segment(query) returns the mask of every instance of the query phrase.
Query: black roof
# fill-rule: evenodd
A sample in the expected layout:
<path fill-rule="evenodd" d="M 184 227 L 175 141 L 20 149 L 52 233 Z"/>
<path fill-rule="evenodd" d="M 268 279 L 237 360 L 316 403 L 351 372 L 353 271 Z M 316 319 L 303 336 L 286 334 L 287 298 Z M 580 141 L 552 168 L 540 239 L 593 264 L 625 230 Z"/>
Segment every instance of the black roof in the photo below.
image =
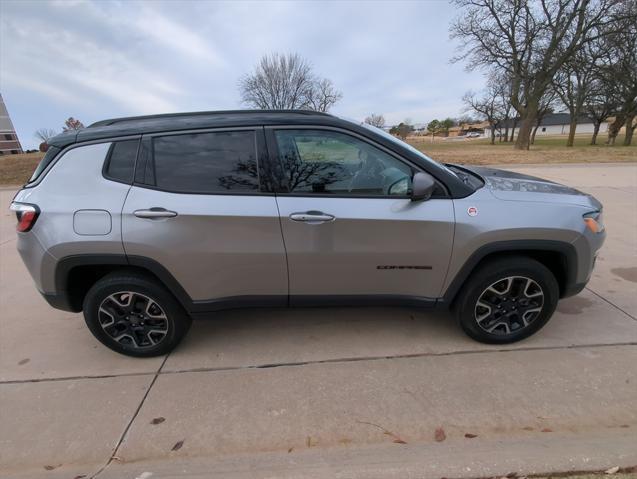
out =
<path fill-rule="evenodd" d="M 371 131 L 357 123 L 348 121 L 326 113 L 301 110 L 233 110 L 229 111 L 178 113 L 110 119 L 97 122 L 84 129 L 65 132 L 50 139 L 47 144 L 63 148 L 74 143 L 101 140 L 151 133 L 170 132 L 212 128 L 241 127 L 279 125 L 311 125 L 340 127 L 367 137 L 371 137 L 374 141 L 422 166 L 437 179 L 442 180 L 453 197 L 463 197 L 472 193 L 473 189 L 464 183 L 453 173 L 436 162 L 426 161 L 407 147 L 378 133 Z"/>
<path fill-rule="evenodd" d="M 327 113 L 307 110 L 267 110 L 231 110 L 209 111 L 191 112 L 171 113 L 118 118 L 99 121 L 92 124 L 88 127 L 109 126 L 114 124 L 129 123 L 138 123 L 150 120 L 166 120 L 180 118 L 194 118 L 198 117 L 205 118 L 226 118 L 235 116 L 239 116 L 243 117 L 250 116 L 262 117 L 264 115 L 274 114 L 279 115 L 309 115 L 314 116 L 318 115 L 327 116 L 332 116 Z"/>
<path fill-rule="evenodd" d="M 109 119 L 96 122 L 81 130 L 65 132 L 49 140 L 50 145 L 61 147 L 77 142 L 89 141 L 131 135 L 169 131 L 222 127 L 231 127 L 261 125 L 294 124 L 317 124 L 334 125 L 349 123 L 339 118 L 326 113 L 302 110 L 229 110 L 225 111 L 213 111 L 174 113 Z"/>
<path fill-rule="evenodd" d="M 540 122 L 540 126 L 545 126 L 566 125 L 570 124 L 570 119 L 571 117 L 569 113 L 549 113 L 544 116 Z M 519 127 L 520 123 L 520 118 L 510 119 L 500 122 L 500 127 L 503 128 L 509 127 L 510 128 L 514 126 Z M 585 115 L 580 115 L 577 120 L 577 124 L 593 123 L 593 120 L 589 117 Z"/>
<path fill-rule="evenodd" d="M 553 114 L 548 114 L 541 120 L 540 126 L 566 125 L 570 124 L 571 116 L 569 113 L 551 113 Z M 592 123 L 593 121 L 591 118 L 584 115 L 580 115 L 577 120 L 577 124 L 588 123 Z"/>

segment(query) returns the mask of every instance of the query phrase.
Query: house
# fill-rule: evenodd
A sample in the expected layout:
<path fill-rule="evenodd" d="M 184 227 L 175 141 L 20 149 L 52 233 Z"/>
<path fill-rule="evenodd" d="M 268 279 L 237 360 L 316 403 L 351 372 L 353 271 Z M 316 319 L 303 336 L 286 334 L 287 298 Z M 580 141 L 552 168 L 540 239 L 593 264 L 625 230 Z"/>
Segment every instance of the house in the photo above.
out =
<path fill-rule="evenodd" d="M 539 135 L 569 135 L 571 115 L 567 113 L 553 113 L 545 116 L 542 120 L 536 134 Z M 594 124 L 592 119 L 585 116 L 578 117 L 577 124 L 576 133 L 588 133 L 592 134 L 594 130 Z M 608 123 L 604 122 L 600 125 L 599 133 L 606 133 L 608 128 Z"/>
<path fill-rule="evenodd" d="M 482 135 L 489 136 L 490 134 L 490 129 L 489 122 L 485 121 L 477 123 L 464 123 L 460 125 L 460 129 L 459 136 L 465 136 L 469 134 L 477 133 Z"/>
<path fill-rule="evenodd" d="M 551 113 L 546 115 L 541 121 L 535 136 L 548 135 L 568 135 L 570 128 L 570 113 Z M 585 133 L 592 134 L 594 130 L 594 124 L 592 119 L 586 116 L 579 116 L 577 123 L 576 133 L 579 134 Z M 498 125 L 501 133 L 508 127 L 510 136 L 512 132 L 511 130 L 515 125 L 516 134 L 519 127 L 519 119 L 510 119 Z M 600 126 L 599 134 L 608 132 L 608 122 L 603 122 Z M 484 134 L 486 137 L 490 136 L 490 130 L 486 128 Z M 496 136 L 498 135 L 498 131 L 496 131 Z"/>
<path fill-rule="evenodd" d="M 17 154 L 23 152 L 22 148 L 3 100 L 0 93 L 0 155 Z"/>

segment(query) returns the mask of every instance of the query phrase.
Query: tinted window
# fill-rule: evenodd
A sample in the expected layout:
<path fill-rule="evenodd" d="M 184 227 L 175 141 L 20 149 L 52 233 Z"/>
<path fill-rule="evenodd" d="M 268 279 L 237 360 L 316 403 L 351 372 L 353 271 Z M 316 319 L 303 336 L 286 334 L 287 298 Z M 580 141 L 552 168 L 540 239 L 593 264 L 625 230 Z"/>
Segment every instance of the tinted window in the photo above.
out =
<path fill-rule="evenodd" d="M 412 172 L 410 167 L 396 158 L 365 142 L 345 134 L 331 131 L 296 130 L 278 130 L 276 136 L 281 160 L 290 192 L 305 193 L 378 196 L 399 195 L 406 195 L 411 187 Z"/>
<path fill-rule="evenodd" d="M 60 149 L 56 147 L 50 146 L 47 151 L 43 158 L 38 165 L 35 170 L 31 177 L 27 183 L 30 183 L 35 181 L 47 167 L 55 157 L 60 151 Z"/>
<path fill-rule="evenodd" d="M 128 140 L 113 143 L 110 153 L 105 172 L 106 176 L 111 179 L 127 183 L 132 183 L 139 142 L 139 140 Z"/>
<path fill-rule="evenodd" d="M 255 191 L 259 189 L 256 155 L 256 139 L 253 131 L 240 131 L 238 132 L 221 132 L 189 134 L 157 137 L 153 139 L 155 185 L 160 188 L 180 192 L 214 193 L 241 192 Z"/>

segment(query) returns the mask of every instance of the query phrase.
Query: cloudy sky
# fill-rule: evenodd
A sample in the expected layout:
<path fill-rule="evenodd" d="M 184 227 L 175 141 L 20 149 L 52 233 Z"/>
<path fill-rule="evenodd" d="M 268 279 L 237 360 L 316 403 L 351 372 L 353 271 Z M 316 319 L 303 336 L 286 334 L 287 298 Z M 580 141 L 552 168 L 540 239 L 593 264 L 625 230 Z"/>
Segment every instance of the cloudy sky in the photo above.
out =
<path fill-rule="evenodd" d="M 479 89 L 484 82 L 478 73 L 467 73 L 460 64 L 449 64 L 455 48 L 448 35 L 448 24 L 458 12 L 447 1 L 397 2 L 291 2 L 115 1 L 61 0 L 46 2 L 0 0 L 0 89 L 25 149 L 37 147 L 34 130 L 44 127 L 60 130 L 65 118 L 75 116 L 86 124 L 111 117 L 167 112 L 241 108 L 237 83 L 242 74 L 250 71 L 261 56 L 271 52 L 297 52 L 311 62 L 317 74 L 330 78 L 344 95 L 332 113 L 362 120 L 370 112 L 383 113 L 389 124 L 409 119 L 420 124 L 436 117 L 459 116 L 462 108 L 460 98 L 467 89 Z"/>

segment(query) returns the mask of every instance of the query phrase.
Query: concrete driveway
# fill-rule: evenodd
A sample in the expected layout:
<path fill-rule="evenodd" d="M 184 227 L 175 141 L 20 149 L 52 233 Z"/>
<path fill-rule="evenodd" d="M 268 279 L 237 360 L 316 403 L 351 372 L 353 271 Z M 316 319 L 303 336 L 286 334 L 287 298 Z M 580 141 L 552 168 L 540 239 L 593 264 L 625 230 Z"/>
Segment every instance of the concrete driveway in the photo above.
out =
<path fill-rule="evenodd" d="M 637 164 L 531 166 L 511 168 L 562 182 L 592 193 L 604 203 L 608 238 L 589 286 L 578 296 L 562 301 L 552 321 L 537 335 L 510 347 L 487 346 L 469 340 L 446 314 L 427 314 L 414 309 L 386 308 L 235 311 L 221 314 L 216 321 L 196 322 L 182 345 L 167 357 L 144 360 L 119 356 L 99 344 L 88 332 L 80 315 L 53 310 L 39 297 L 15 249 L 14 219 L 6 209 L 15 191 L 1 190 L 0 264 L 0 477 L 102 478 L 199 477 L 470 477 L 600 469 L 637 464 Z"/>

